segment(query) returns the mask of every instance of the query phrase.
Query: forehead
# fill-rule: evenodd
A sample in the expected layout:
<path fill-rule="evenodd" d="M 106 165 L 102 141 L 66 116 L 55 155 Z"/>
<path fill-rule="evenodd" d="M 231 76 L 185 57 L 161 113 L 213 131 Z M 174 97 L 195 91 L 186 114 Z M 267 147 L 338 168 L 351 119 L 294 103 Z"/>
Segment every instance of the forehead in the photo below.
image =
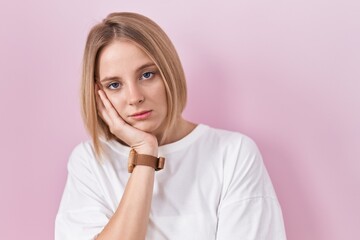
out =
<path fill-rule="evenodd" d="M 134 67 L 134 65 L 140 64 L 143 62 L 153 62 L 146 52 L 141 49 L 138 45 L 128 40 L 115 40 L 108 45 L 100 52 L 98 62 L 100 69 L 105 66 L 110 64 L 111 65 L 117 65 L 118 67 L 122 66 L 127 67 Z"/>
<path fill-rule="evenodd" d="M 105 79 L 120 79 L 124 80 L 133 78 L 137 75 L 142 71 L 146 69 L 151 67 L 155 67 L 160 70 L 155 63 L 144 50 L 135 43 L 129 40 L 115 40 L 108 45 L 101 51 L 99 55 L 95 72 L 95 78 L 99 81 L 105 81 Z"/>

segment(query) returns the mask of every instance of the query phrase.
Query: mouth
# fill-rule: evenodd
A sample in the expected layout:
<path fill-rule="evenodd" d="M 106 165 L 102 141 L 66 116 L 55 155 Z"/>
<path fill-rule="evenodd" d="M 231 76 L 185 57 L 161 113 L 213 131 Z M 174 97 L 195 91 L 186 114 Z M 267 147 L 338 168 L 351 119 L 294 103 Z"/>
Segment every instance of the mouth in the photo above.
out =
<path fill-rule="evenodd" d="M 148 111 L 143 111 L 135 113 L 131 115 L 129 115 L 129 117 L 137 120 L 143 120 L 148 118 L 148 116 L 149 118 L 152 112 L 152 110 L 146 110 Z"/>

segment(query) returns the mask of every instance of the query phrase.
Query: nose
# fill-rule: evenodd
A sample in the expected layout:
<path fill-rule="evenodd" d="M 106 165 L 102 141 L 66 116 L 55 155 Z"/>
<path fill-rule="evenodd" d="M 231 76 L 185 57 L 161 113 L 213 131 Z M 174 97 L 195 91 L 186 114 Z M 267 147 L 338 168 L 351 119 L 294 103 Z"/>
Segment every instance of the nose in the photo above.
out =
<path fill-rule="evenodd" d="M 142 103 L 143 101 L 144 103 L 145 98 L 139 86 L 136 83 L 134 84 L 129 85 L 128 93 L 128 101 L 129 105 L 137 105 Z"/>

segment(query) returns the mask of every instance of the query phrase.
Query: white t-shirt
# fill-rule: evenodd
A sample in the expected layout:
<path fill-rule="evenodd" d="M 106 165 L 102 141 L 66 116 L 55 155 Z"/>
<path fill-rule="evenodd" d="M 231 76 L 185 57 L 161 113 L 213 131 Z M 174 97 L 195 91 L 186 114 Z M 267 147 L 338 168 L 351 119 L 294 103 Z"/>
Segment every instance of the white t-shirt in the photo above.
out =
<path fill-rule="evenodd" d="M 216 129 L 200 124 L 188 135 L 179 141 L 159 147 L 159 155 L 166 158 L 165 168 L 155 174 L 155 179 L 152 203 L 146 240 L 286 240 L 281 209 L 256 144 L 249 138 L 239 133 Z M 94 158 L 94 151 L 90 141 L 78 145 L 71 154 L 68 165 L 68 177 L 55 225 L 55 240 L 87 240 L 94 239 L 107 223 L 117 208 L 130 175 L 127 171 L 127 164 L 130 148 L 113 140 L 103 142 L 106 151 L 106 155 L 101 163 Z"/>

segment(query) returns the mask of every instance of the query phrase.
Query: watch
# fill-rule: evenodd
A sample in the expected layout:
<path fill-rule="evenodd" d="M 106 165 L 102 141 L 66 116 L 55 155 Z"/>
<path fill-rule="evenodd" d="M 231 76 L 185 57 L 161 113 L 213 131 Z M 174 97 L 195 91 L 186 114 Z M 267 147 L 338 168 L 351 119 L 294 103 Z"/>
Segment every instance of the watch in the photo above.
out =
<path fill-rule="evenodd" d="M 128 165 L 128 172 L 131 173 L 132 173 L 136 165 L 143 165 L 151 167 L 155 169 L 155 171 L 158 171 L 164 168 L 165 163 L 165 159 L 164 157 L 160 157 L 158 158 L 151 155 L 139 154 L 134 150 L 136 149 L 131 149 L 129 156 Z"/>

